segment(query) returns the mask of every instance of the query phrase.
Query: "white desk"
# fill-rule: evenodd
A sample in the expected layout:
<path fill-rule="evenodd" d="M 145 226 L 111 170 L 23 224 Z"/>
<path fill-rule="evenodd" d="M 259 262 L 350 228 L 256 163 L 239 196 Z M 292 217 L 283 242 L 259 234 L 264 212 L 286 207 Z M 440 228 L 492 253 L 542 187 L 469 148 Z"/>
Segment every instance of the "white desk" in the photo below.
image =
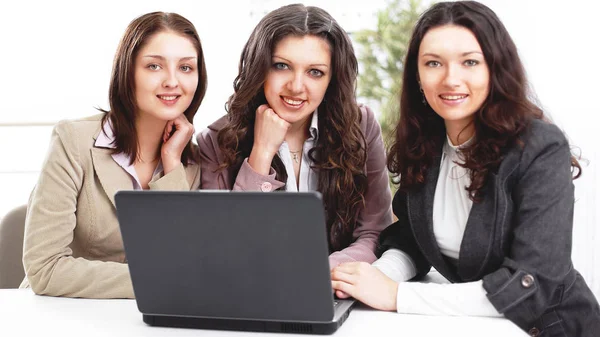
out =
<path fill-rule="evenodd" d="M 291 334 L 257 333 L 245 332 L 185 329 L 154 327 L 148 326 L 143 322 L 134 300 L 101 300 L 58 298 L 35 295 L 30 289 L 0 289 L 0 337 L 24 336 L 56 336 L 67 337 L 72 336 L 83 337 L 100 336 L 104 337 L 121 336 L 224 336 L 232 337 L 263 336 L 275 337 L 282 336 L 291 336 Z M 382 312 L 359 306 L 353 310 L 347 320 L 333 336 L 337 337 L 344 336 L 459 336 L 463 337 L 474 336 L 527 336 L 518 327 L 506 319 L 464 317 L 440 317 L 409 315 L 402 315 L 390 312 Z"/>

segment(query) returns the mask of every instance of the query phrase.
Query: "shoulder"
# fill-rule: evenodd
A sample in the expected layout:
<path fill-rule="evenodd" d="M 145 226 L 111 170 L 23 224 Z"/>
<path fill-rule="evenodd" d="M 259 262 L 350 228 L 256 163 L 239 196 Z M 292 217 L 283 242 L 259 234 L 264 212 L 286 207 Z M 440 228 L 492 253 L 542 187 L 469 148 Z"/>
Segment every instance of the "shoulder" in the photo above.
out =
<path fill-rule="evenodd" d="M 54 133 L 58 135 L 63 142 L 82 144 L 93 143 L 93 140 L 101 130 L 101 124 L 104 113 L 103 113 L 79 119 L 67 119 L 59 121 L 54 128 Z M 85 140 L 91 140 L 88 142 Z"/>
<path fill-rule="evenodd" d="M 196 140 L 199 148 L 199 152 L 202 160 L 212 158 L 219 155 L 219 148 L 218 141 L 217 137 L 220 130 L 226 126 L 228 122 L 228 117 L 229 116 L 225 115 L 214 122 L 200 132 L 196 135 Z"/>
<path fill-rule="evenodd" d="M 537 119 L 533 119 L 530 123 L 523 136 L 523 140 L 525 144 L 525 148 L 529 148 L 531 151 L 551 145 L 566 145 L 568 142 L 564 134 L 556 125 L 549 121 Z"/>
<path fill-rule="evenodd" d="M 520 167 L 519 172 L 523 172 L 535 162 L 547 163 L 552 167 L 551 161 L 556 161 L 553 165 L 559 165 L 559 163 L 564 161 L 564 165 L 570 166 L 570 150 L 569 143 L 561 129 L 550 121 L 538 119 L 533 119 L 520 137 L 521 144 L 516 144 L 511 151 L 508 152 L 503 161 L 502 166 L 512 172 L 515 168 Z"/>
<path fill-rule="evenodd" d="M 568 140 L 558 126 L 547 120 L 535 119 L 531 121 L 521 137 L 522 144 L 519 150 L 521 157 L 521 161 L 533 161 L 541 152 L 553 151 L 559 148 L 569 148 Z"/>
<path fill-rule="evenodd" d="M 374 112 L 368 106 L 363 104 L 359 104 L 359 108 L 361 113 L 361 117 L 360 126 L 367 143 L 369 143 L 381 137 L 381 128 L 376 116 Z"/>
<path fill-rule="evenodd" d="M 201 148 L 205 143 L 211 143 L 216 140 L 217 135 L 221 129 L 222 129 L 227 125 L 228 121 L 228 117 L 226 114 L 209 125 L 198 134 L 197 139 L 198 144 Z"/>

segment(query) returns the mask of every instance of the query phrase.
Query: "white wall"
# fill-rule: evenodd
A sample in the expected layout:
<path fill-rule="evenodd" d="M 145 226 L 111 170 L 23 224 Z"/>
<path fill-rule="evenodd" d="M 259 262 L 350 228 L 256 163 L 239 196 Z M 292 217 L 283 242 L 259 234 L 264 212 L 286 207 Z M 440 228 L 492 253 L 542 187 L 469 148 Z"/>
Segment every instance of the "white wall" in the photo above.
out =
<path fill-rule="evenodd" d="M 279 0 L 215 1 L 208 2 L 191 0 L 103 1 L 22 1 L 4 1 L 0 6 L 3 17 L 0 21 L 0 60 L 1 72 L 0 91 L 5 97 L 0 106 L 0 217 L 12 207 L 25 203 L 36 178 L 47 147 L 52 124 L 60 119 L 82 117 L 95 113 L 94 106 L 107 107 L 107 92 L 112 59 L 118 42 L 126 26 L 134 17 L 150 11 L 158 10 L 179 12 L 195 23 L 203 42 L 208 70 L 209 84 L 206 98 L 196 116 L 195 124 L 197 131 L 224 113 L 223 105 L 231 92 L 241 48 L 254 26 L 266 11 L 291 2 Z M 576 205 L 573 258 L 575 263 L 596 294 L 600 296 L 600 250 L 596 247 L 600 238 L 600 210 L 596 206 L 600 200 L 599 134 L 596 130 L 600 107 L 595 98 L 600 96 L 600 75 L 598 37 L 600 29 L 596 15 L 598 7 L 593 0 L 550 1 L 534 0 L 487 0 L 482 2 L 493 8 L 505 24 L 519 48 L 533 86 L 547 111 L 567 134 L 589 162 L 582 178 L 576 181 Z M 375 19 L 373 13 L 385 4 L 385 0 L 317 0 L 303 3 L 317 4 L 326 9 L 349 31 L 373 26 Z M 40 126 L 15 127 L 19 123 L 40 123 Z"/>

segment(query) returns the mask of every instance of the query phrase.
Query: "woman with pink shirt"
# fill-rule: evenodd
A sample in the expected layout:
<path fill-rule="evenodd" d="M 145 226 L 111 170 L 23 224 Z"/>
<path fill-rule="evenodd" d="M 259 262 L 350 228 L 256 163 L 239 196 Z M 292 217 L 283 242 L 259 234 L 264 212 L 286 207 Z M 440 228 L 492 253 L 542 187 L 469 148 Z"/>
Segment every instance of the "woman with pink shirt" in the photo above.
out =
<path fill-rule="evenodd" d="M 322 196 L 326 214 L 326 228 L 329 240 L 331 269 L 342 262 L 355 261 L 374 262 L 376 241 L 379 234 L 391 221 L 391 196 L 380 127 L 373 113 L 368 107 L 357 104 L 355 94 L 358 65 L 349 36 L 330 15 L 320 8 L 297 4 L 282 7 L 269 13 L 258 23 L 244 47 L 240 60 L 239 73 L 234 82 L 234 92 L 227 102 L 227 115 L 216 121 L 198 136 L 203 168 L 202 189 L 227 189 L 245 191 L 319 191 Z"/>
<path fill-rule="evenodd" d="M 115 207 L 114 194 L 120 190 L 193 190 L 198 188 L 200 179 L 200 166 L 196 157 L 197 150 L 191 141 L 194 131 L 192 120 L 206 92 L 206 73 L 202 48 L 199 37 L 192 23 L 176 13 L 153 12 L 140 16 L 129 24 L 116 52 L 109 90 L 110 109 L 92 117 L 58 123 L 52 133 L 49 150 L 38 181 L 30 197 L 26 219 L 23 258 L 26 276 L 21 287 L 31 287 L 35 293 L 43 295 L 94 298 L 130 298 L 134 297 Z"/>

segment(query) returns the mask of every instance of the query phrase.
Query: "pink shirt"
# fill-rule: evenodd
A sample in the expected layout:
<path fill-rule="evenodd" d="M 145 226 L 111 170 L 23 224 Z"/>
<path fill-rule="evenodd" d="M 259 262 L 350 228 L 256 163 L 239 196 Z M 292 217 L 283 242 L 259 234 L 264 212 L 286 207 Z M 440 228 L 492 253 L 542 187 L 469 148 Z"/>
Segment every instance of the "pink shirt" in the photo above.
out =
<path fill-rule="evenodd" d="M 362 119 L 361 128 L 367 144 L 367 162 L 365 167 L 368 183 L 368 188 L 364 198 L 364 206 L 359 212 L 356 228 L 353 233 L 354 242 L 350 246 L 331 254 L 329 259 L 331 269 L 344 262 L 361 261 L 371 263 L 376 260 L 375 251 L 377 240 L 380 232 L 392 222 L 391 197 L 384 144 L 382 139 L 380 126 L 371 110 L 365 106 L 361 106 Z M 254 171 L 245 159 L 233 182 L 229 178 L 230 174 L 228 170 L 218 170 L 222 160 L 217 138 L 218 131 L 227 123 L 226 116 L 215 122 L 197 136 L 197 140 L 200 151 L 202 173 L 201 180 L 202 189 L 223 189 L 247 191 L 259 191 L 268 192 L 282 187 L 286 184 L 275 179 L 275 173 L 272 167 L 269 175 L 261 175 Z"/>

